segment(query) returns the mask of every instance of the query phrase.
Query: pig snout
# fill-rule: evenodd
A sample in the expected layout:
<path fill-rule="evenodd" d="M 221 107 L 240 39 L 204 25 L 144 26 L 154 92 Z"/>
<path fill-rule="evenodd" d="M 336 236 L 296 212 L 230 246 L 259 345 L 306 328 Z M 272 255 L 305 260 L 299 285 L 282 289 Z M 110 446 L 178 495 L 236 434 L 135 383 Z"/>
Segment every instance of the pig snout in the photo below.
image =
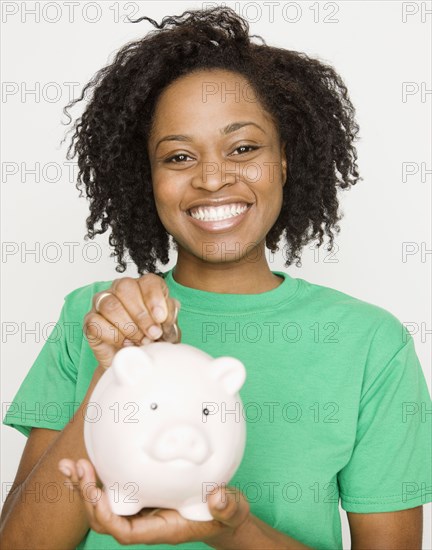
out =
<path fill-rule="evenodd" d="M 191 426 L 185 425 L 181 425 L 166 430 L 157 435 L 149 451 L 149 455 L 153 458 L 160 461 L 168 461 L 176 459 L 182 459 L 197 464 L 201 464 L 207 460 L 211 453 L 210 447 L 204 435 Z"/>

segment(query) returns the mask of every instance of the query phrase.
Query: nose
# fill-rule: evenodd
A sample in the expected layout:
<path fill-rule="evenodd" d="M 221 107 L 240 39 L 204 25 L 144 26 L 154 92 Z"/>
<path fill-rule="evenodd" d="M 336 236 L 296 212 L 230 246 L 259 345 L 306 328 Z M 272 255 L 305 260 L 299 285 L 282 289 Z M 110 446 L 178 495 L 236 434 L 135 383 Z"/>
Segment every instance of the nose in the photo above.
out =
<path fill-rule="evenodd" d="M 199 465 L 206 461 L 210 454 L 210 447 L 205 436 L 192 426 L 186 425 L 179 425 L 164 431 L 157 436 L 149 452 L 150 456 L 159 461 L 168 461 L 180 458 Z"/>
<path fill-rule="evenodd" d="M 233 185 L 238 179 L 240 166 L 236 163 L 223 158 L 217 155 L 205 156 L 197 168 L 197 172 L 192 181 L 192 186 L 199 188 L 203 188 L 213 192 L 217 191 L 226 185 Z"/>

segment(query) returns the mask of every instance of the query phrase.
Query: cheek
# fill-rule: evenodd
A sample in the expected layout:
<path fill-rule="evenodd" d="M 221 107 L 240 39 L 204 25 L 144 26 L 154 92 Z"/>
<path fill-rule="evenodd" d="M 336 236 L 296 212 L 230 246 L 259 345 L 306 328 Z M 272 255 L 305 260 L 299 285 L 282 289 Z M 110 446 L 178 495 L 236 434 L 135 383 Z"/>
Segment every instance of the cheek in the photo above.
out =
<path fill-rule="evenodd" d="M 181 194 L 177 186 L 165 181 L 166 182 L 159 182 L 155 181 L 153 188 L 153 191 L 156 207 L 159 217 L 165 226 L 175 224 L 176 215 L 181 214 L 180 204 L 181 202 Z"/>

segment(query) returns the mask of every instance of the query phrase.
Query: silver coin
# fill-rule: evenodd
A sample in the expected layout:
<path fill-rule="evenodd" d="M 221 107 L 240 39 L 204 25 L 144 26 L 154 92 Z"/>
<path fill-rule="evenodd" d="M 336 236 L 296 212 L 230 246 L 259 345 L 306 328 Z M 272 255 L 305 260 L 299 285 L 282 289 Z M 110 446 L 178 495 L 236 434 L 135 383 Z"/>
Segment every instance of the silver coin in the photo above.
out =
<path fill-rule="evenodd" d="M 177 318 L 179 310 L 179 307 L 176 301 L 175 304 L 174 316 L 173 317 L 174 321 L 173 323 L 168 330 L 164 330 L 163 335 L 163 339 L 168 342 L 175 343 L 179 341 L 179 331 L 177 322 Z"/>

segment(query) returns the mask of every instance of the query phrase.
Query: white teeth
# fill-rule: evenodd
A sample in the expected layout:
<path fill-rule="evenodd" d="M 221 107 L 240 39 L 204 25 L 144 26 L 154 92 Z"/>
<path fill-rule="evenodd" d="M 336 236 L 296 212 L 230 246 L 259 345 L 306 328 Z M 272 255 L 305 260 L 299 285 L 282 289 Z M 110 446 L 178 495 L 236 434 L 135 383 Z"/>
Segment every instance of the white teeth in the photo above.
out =
<path fill-rule="evenodd" d="M 228 205 L 224 205 L 217 207 L 202 207 L 196 208 L 191 211 L 191 216 L 196 219 L 200 220 L 209 221 L 221 220 L 233 217 L 238 215 L 244 212 L 249 206 L 245 204 L 230 204 Z"/>

